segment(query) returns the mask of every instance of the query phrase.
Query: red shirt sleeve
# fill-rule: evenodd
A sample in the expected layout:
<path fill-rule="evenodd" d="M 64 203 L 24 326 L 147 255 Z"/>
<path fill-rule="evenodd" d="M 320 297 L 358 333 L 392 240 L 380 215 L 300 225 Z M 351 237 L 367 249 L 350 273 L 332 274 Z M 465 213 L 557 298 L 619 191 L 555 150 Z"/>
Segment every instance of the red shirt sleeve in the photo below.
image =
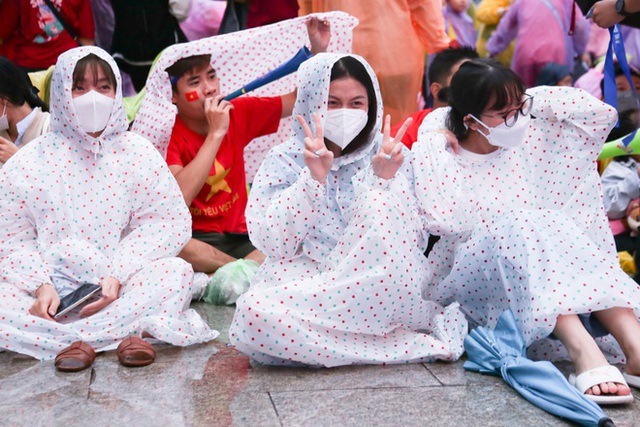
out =
<path fill-rule="evenodd" d="M 230 116 L 230 127 L 229 132 L 236 136 L 236 141 L 244 147 L 250 143 L 255 138 L 273 133 L 275 133 L 278 129 L 282 113 L 282 102 L 280 96 L 276 97 L 244 97 L 238 98 L 232 101 L 234 107 L 231 111 Z"/>

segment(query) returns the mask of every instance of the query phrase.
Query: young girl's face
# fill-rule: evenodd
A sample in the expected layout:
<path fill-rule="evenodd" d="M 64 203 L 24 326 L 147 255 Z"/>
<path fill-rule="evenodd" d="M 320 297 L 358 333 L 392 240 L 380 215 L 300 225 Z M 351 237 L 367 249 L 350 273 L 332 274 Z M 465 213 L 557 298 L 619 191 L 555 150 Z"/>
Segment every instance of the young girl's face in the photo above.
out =
<path fill-rule="evenodd" d="M 345 77 L 331 81 L 329 89 L 328 106 L 328 110 L 349 108 L 354 109 L 359 109 L 368 112 L 369 101 L 366 89 L 360 82 L 351 77 Z"/>

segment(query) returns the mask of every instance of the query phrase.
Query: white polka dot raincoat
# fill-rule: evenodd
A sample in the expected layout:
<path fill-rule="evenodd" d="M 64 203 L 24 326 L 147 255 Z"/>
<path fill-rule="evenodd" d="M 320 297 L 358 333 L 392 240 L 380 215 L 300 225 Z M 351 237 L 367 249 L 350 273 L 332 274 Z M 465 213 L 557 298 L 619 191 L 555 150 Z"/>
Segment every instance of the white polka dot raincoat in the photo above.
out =
<path fill-rule="evenodd" d="M 409 157 L 394 179 L 387 181 L 376 178 L 370 168 L 371 160 L 381 144 L 382 104 L 375 74 L 362 58 L 354 55 L 365 67 L 374 84 L 377 100 L 377 121 L 368 144 L 353 152 L 336 158 L 325 183 L 321 184 L 312 178 L 303 160 L 303 129 L 296 121 L 293 130 L 294 137 L 269 152 L 254 181 L 246 214 L 251 241 L 268 257 L 254 278 L 251 289 L 239 298 L 230 333 L 231 343 L 258 362 L 270 364 L 301 364 L 327 367 L 351 364 L 405 363 L 438 359 L 455 360 L 461 355 L 466 323 L 456 303 L 446 308 L 421 299 L 420 286 L 426 276 L 425 240 L 420 228 L 410 184 L 411 176 Z M 313 126 L 312 112 L 318 112 L 323 120 L 326 114 L 331 68 L 345 54 L 320 54 L 302 65 L 298 73 L 298 94 L 293 116 L 300 115 Z"/>
<path fill-rule="evenodd" d="M 528 345 L 549 336 L 560 314 L 584 314 L 583 319 L 589 330 L 598 331 L 588 313 L 612 307 L 640 308 L 640 295 L 637 284 L 620 269 L 603 205 L 602 189 L 595 162 L 605 138 L 616 121 L 616 111 L 580 89 L 541 87 L 526 91 L 534 97 L 532 118 L 523 143 L 515 148 L 498 150 L 484 156 L 463 150 L 455 156 L 442 135 L 428 130 L 443 128 L 448 109 L 437 110 L 426 119 L 420 130 L 419 142 L 413 148 L 415 184 L 427 230 L 442 237 L 430 255 L 431 277 L 425 282 L 424 297 L 444 303 L 458 301 L 466 315 L 475 322 L 493 327 L 503 310 L 511 308 Z M 552 354 L 539 354 L 552 359 Z"/>
<path fill-rule="evenodd" d="M 96 47 L 80 47 L 60 56 L 53 75 L 51 89 L 52 132 L 33 141 L 13 157 L 0 171 L 0 347 L 44 360 L 52 358 L 62 349 L 77 340 L 84 340 L 98 350 L 113 349 L 125 336 L 147 332 L 159 340 L 182 346 L 211 340 L 217 336 L 194 311 L 190 310 L 192 269 L 187 263 L 175 257 L 190 237 L 190 217 L 178 186 L 157 150 L 146 140 L 128 131 L 117 66 L 107 53 Z M 97 139 L 81 131 L 72 100 L 72 77 L 76 62 L 92 52 L 109 63 L 117 79 L 115 103 L 106 128 Z M 44 283 L 53 284 L 59 295 L 64 296 L 86 282 L 98 284 L 111 275 L 122 283 L 119 299 L 88 318 L 64 317 L 57 323 L 28 314 L 34 302 L 36 290 Z"/>

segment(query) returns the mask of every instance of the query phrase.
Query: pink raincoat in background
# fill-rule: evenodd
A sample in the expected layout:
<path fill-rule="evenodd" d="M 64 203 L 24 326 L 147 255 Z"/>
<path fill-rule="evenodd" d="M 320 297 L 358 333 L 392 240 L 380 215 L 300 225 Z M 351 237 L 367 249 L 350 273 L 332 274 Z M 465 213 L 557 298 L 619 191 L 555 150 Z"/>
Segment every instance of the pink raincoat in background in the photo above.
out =
<path fill-rule="evenodd" d="M 574 56 L 582 54 L 585 50 L 589 33 L 589 24 L 580 10 L 576 8 L 575 32 L 573 36 L 568 36 L 573 0 L 515 0 L 509 10 L 501 19 L 496 30 L 485 45 L 491 56 L 495 56 L 508 47 L 509 43 L 515 38 L 516 42 L 511 68 L 522 78 L 528 87 L 534 86 L 537 76 L 546 63 L 553 62 L 564 64 L 573 72 L 574 66 Z"/>

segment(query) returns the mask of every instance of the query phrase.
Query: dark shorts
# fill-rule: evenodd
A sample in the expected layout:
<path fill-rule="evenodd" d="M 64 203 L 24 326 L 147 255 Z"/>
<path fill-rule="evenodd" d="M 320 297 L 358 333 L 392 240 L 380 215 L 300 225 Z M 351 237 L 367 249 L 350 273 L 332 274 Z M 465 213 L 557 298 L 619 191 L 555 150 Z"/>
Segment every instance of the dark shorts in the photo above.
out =
<path fill-rule="evenodd" d="M 192 236 L 193 238 L 206 243 L 225 253 L 234 258 L 240 259 L 245 257 L 256 249 L 251 243 L 247 234 L 241 233 L 218 233 L 193 231 Z"/>

